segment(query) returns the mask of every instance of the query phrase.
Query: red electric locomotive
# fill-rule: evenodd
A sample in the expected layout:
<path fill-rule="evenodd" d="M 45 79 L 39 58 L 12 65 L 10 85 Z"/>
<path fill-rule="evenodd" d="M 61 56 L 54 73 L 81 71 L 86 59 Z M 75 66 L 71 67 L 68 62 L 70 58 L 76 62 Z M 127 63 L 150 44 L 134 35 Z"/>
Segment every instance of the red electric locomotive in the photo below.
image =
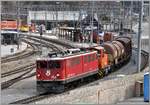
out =
<path fill-rule="evenodd" d="M 66 56 L 62 56 L 47 58 L 41 58 L 37 60 L 37 69 L 36 73 L 37 83 L 37 87 L 38 91 L 42 92 L 46 90 L 46 91 L 51 92 L 59 92 L 64 91 L 65 87 L 65 85 L 69 83 L 80 79 L 86 77 L 93 75 L 98 73 L 98 67 L 97 52 L 95 51 L 90 51 L 86 52 L 80 52 L 73 54 L 67 54 Z"/>

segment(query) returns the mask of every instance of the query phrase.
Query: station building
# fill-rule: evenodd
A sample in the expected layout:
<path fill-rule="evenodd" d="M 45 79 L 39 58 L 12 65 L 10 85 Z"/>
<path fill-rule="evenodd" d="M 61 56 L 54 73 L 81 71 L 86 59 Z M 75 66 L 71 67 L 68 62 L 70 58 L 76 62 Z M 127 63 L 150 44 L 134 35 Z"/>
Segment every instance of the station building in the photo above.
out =
<path fill-rule="evenodd" d="M 72 26 L 78 21 L 79 17 L 79 11 L 29 11 L 28 20 L 28 24 L 34 23 L 38 25 L 43 24 L 45 25 L 47 30 L 51 30 L 54 27 L 59 26 L 56 24 L 63 25 Z"/>
<path fill-rule="evenodd" d="M 17 20 L 3 20 L 1 21 L 0 22 L 1 37 L 1 43 L 4 44 L 9 44 L 7 45 L 12 44 L 17 44 L 18 42 L 19 35 L 17 33 Z"/>
<path fill-rule="evenodd" d="M 12 44 L 10 45 L 17 44 L 18 44 L 18 35 L 16 31 L 2 30 L 1 33 L 1 44 L 3 44 L 7 45 L 5 44 L 9 45 Z"/>

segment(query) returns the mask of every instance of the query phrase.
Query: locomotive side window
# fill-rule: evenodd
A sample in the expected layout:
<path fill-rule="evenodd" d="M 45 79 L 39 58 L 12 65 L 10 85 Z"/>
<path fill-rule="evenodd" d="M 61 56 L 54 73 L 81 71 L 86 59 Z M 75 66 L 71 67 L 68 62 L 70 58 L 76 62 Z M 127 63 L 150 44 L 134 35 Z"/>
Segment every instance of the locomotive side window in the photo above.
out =
<path fill-rule="evenodd" d="M 84 56 L 84 61 L 86 64 L 87 60 L 87 56 Z"/>
<path fill-rule="evenodd" d="M 78 56 L 77 58 L 73 58 L 68 61 L 69 63 L 70 61 L 70 66 L 74 66 L 80 64 L 80 58 Z"/>
<path fill-rule="evenodd" d="M 96 59 L 96 56 L 93 54 L 91 55 L 84 56 L 84 61 L 85 63 L 93 61 Z"/>
<path fill-rule="evenodd" d="M 76 60 L 76 64 L 80 64 L 80 58 L 77 58 Z"/>
<path fill-rule="evenodd" d="M 91 56 L 91 61 L 94 61 L 95 59 L 95 55 L 93 53 Z"/>
<path fill-rule="evenodd" d="M 91 55 L 88 55 L 88 62 L 91 62 Z"/>
<path fill-rule="evenodd" d="M 47 61 L 37 61 L 37 68 L 40 69 L 46 69 L 47 67 Z"/>
<path fill-rule="evenodd" d="M 86 63 L 91 61 L 91 55 L 86 55 L 88 56 L 84 56 L 84 62 Z"/>

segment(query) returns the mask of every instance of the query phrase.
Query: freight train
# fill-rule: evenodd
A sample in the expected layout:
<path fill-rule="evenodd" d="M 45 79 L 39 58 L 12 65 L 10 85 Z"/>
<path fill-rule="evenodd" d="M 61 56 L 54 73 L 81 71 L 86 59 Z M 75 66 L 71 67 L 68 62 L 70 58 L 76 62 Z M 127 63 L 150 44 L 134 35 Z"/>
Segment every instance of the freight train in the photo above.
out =
<path fill-rule="evenodd" d="M 49 56 L 46 58 L 38 58 L 36 62 L 36 70 L 37 90 L 39 92 L 54 92 L 56 93 L 63 92 L 69 84 L 73 85 L 75 83 L 80 82 L 87 78 L 87 77 L 94 78 L 95 75 L 101 77 L 102 77 L 110 73 L 115 70 L 117 69 L 115 68 L 121 67 L 130 60 L 130 58 L 132 54 L 132 43 L 131 38 L 122 36 L 123 37 L 118 37 L 113 41 L 109 42 L 105 42 L 101 45 L 87 48 L 73 49 L 69 49 L 64 52 L 54 53 L 49 53 Z"/>

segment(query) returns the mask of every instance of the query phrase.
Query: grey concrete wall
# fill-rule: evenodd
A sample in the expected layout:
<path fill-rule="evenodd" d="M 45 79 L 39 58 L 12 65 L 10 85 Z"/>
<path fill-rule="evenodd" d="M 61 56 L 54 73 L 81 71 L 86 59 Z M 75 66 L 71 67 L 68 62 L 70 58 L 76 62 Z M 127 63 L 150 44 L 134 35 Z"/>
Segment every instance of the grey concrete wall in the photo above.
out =
<path fill-rule="evenodd" d="M 98 83 L 97 85 L 89 86 L 87 88 L 87 86 L 76 89 L 73 90 L 68 93 L 62 94 L 55 97 L 51 97 L 37 102 L 35 103 L 42 103 L 46 104 L 53 103 L 65 103 L 69 104 L 74 103 L 86 103 L 103 104 L 109 104 L 116 103 L 123 100 L 134 96 L 135 94 L 135 82 L 143 78 L 143 72 L 135 74 L 132 75 L 129 75 L 122 77 L 117 78 L 103 81 L 103 80 Z M 148 70 L 148 69 L 149 68 L 145 69 Z"/>

